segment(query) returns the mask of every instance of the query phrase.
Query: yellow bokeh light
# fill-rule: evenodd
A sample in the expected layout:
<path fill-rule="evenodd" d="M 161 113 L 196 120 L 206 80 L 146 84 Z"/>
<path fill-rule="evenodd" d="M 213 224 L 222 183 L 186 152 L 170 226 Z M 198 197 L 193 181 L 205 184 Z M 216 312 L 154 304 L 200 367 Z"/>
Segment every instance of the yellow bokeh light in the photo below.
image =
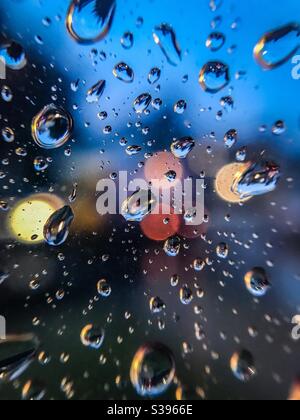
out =
<path fill-rule="evenodd" d="M 56 211 L 63 206 L 63 201 L 54 195 L 48 194 L 36 194 L 23 201 L 19 202 L 12 210 L 9 220 L 9 224 L 10 230 L 14 237 L 19 241 L 25 243 L 37 244 L 44 240 L 43 231 L 44 226 L 50 216 Z"/>
<path fill-rule="evenodd" d="M 215 185 L 216 191 L 220 198 L 227 202 L 232 203 L 239 203 L 248 201 L 252 197 L 249 197 L 242 199 L 238 195 L 233 192 L 232 187 L 234 183 L 235 179 L 237 179 L 247 168 L 250 164 L 242 163 L 233 163 L 227 165 L 220 169 L 220 170 L 216 176 L 216 180 Z"/>

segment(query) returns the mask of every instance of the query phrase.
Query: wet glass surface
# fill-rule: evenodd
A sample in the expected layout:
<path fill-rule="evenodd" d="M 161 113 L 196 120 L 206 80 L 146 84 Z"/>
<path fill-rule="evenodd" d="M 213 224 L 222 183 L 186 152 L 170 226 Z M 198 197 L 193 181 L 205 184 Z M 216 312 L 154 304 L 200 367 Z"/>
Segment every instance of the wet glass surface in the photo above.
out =
<path fill-rule="evenodd" d="M 299 232 L 300 144 L 300 23 L 294 22 L 300 11 L 298 1 L 244 0 L 189 0 L 183 3 L 169 0 L 0 0 L 0 90 L 0 315 L 6 319 L 7 339 L 0 341 L 0 399 L 278 399 L 299 398 L 298 374 L 300 294 Z M 177 186 L 185 179 L 202 180 L 206 208 L 198 224 L 193 202 L 179 215 L 147 191 L 151 180 L 159 180 L 164 191 Z M 116 197 L 117 206 L 124 204 L 118 215 L 101 214 L 99 200 L 101 180 L 121 185 L 121 171 L 127 173 L 128 181 L 140 178 L 146 182 L 141 196 Z M 150 210 L 159 208 L 159 215 Z"/>

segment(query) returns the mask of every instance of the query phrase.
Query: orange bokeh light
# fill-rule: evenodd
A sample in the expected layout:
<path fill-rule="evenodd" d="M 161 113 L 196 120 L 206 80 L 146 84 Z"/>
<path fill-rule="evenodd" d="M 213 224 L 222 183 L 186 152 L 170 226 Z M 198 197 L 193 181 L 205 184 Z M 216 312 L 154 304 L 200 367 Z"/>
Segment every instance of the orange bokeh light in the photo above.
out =
<path fill-rule="evenodd" d="M 149 159 L 147 161 L 145 165 L 144 171 L 146 179 L 149 182 L 155 180 L 159 180 L 161 187 L 166 189 L 171 188 L 176 186 L 178 180 L 181 180 L 183 176 L 183 168 L 179 160 L 174 157 L 170 152 L 159 152 Z M 168 171 L 172 171 L 176 172 L 177 176 L 175 181 L 171 182 L 166 178 L 166 174 Z"/>
<path fill-rule="evenodd" d="M 180 216 L 174 214 L 173 210 L 168 207 L 164 205 L 160 205 L 160 214 L 150 214 L 142 221 L 140 225 L 143 232 L 145 236 L 152 240 L 159 241 L 163 241 L 176 234 L 180 227 Z M 169 220 L 166 225 L 165 220 Z"/>

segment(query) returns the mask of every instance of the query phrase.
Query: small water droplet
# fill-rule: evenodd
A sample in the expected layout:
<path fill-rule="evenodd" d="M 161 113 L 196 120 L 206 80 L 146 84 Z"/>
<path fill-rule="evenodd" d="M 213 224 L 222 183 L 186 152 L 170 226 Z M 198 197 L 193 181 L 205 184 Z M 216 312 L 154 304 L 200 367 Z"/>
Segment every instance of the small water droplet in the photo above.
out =
<path fill-rule="evenodd" d="M 167 255 L 171 257 L 176 257 L 179 255 L 181 247 L 181 241 L 179 237 L 177 236 L 173 236 L 175 237 L 168 238 L 165 242 L 164 246 L 164 250 Z"/>
<path fill-rule="evenodd" d="M 212 51 L 212 52 L 216 52 L 220 50 L 223 46 L 225 44 L 226 38 L 224 34 L 220 32 L 212 32 L 207 39 L 206 43 L 206 47 Z"/>
<path fill-rule="evenodd" d="M 225 134 L 224 139 L 225 144 L 227 148 L 231 148 L 236 144 L 238 137 L 238 135 L 237 130 L 233 129 L 231 129 Z"/>
<path fill-rule="evenodd" d="M 0 56 L 4 61 L 6 66 L 12 70 L 20 70 L 24 68 L 26 66 L 27 62 L 26 56 L 23 47 L 19 44 L 13 41 L 9 42 L 0 44 Z"/>
<path fill-rule="evenodd" d="M 134 72 L 130 66 L 129 66 L 125 63 L 121 62 L 114 67 L 113 71 L 113 75 L 118 79 L 126 83 L 132 83 L 134 79 Z"/>
<path fill-rule="evenodd" d="M 189 153 L 191 152 L 195 145 L 195 141 L 190 137 L 184 137 L 172 143 L 171 147 L 171 151 L 176 158 L 182 159 L 186 158 Z"/>
<path fill-rule="evenodd" d="M 152 85 L 158 82 L 161 76 L 161 70 L 159 68 L 155 67 L 151 69 L 148 75 L 148 82 Z"/>
<path fill-rule="evenodd" d="M 300 25 L 298 24 L 292 23 L 269 32 L 262 36 L 262 37 L 256 45 L 254 49 L 254 55 L 259 65 L 266 70 L 272 70 L 282 65 L 291 59 L 296 53 L 300 46 Z"/>
<path fill-rule="evenodd" d="M 130 32 L 125 32 L 122 37 L 121 40 L 121 45 L 122 45 L 124 49 L 131 49 L 133 47 L 134 41 L 134 37 L 132 33 Z"/>
<path fill-rule="evenodd" d="M 103 329 L 98 327 L 91 324 L 89 324 L 84 327 L 81 332 L 80 336 L 82 344 L 86 347 L 93 348 L 91 349 L 99 350 L 104 342 L 105 334 Z"/>
<path fill-rule="evenodd" d="M 250 271 L 246 274 L 244 279 L 247 289 L 253 296 L 258 297 L 262 297 L 266 295 L 271 286 L 266 273 L 264 269 L 259 267 L 256 267 Z"/>
<path fill-rule="evenodd" d="M 87 93 L 86 98 L 86 100 L 89 104 L 98 103 L 105 89 L 106 83 L 104 80 L 100 80 L 100 81 L 90 88 Z"/>
<path fill-rule="evenodd" d="M 32 135 L 35 142 L 40 147 L 48 149 L 52 149 L 60 147 L 68 141 L 71 135 L 73 126 L 73 120 L 69 113 L 67 113 L 64 109 L 53 104 L 51 104 L 43 108 L 41 112 L 35 116 L 32 122 Z"/>
<path fill-rule="evenodd" d="M 150 104 L 152 99 L 151 95 L 147 93 L 144 93 L 135 99 L 133 106 L 134 106 L 134 109 L 137 114 L 141 114 L 146 111 Z"/>
<path fill-rule="evenodd" d="M 169 64 L 176 66 L 181 63 L 181 50 L 177 40 L 176 35 L 173 29 L 170 25 L 166 24 L 162 24 L 154 28 L 153 37 L 156 44 L 159 45 Z"/>
<path fill-rule="evenodd" d="M 200 73 L 199 82 L 204 91 L 212 94 L 217 93 L 223 89 L 229 84 L 230 80 L 229 67 L 225 64 L 221 62 L 212 61 L 205 64 L 202 69 Z"/>
<path fill-rule="evenodd" d="M 153 314 L 157 314 L 162 312 L 165 308 L 166 306 L 165 304 L 160 297 L 154 297 L 152 298 L 151 298 L 149 303 L 150 309 Z"/>
<path fill-rule="evenodd" d="M 72 223 L 74 219 L 74 214 L 70 206 L 66 206 L 53 213 L 47 221 L 44 227 L 44 238 L 47 243 L 52 246 L 58 246 L 63 244 L 66 240 L 69 234 L 69 230 Z"/>
<path fill-rule="evenodd" d="M 156 205 L 157 201 L 153 194 L 152 194 L 150 190 L 141 190 L 132 194 L 128 199 L 123 202 L 121 212 L 126 221 L 136 222 L 140 222 L 149 214 L 150 214 L 153 209 Z"/>
<path fill-rule="evenodd" d="M 234 180 L 232 187 L 232 191 L 239 196 L 241 200 L 255 196 L 266 194 L 275 190 L 279 181 L 281 176 L 280 167 L 273 162 L 268 162 L 260 160 L 257 162 L 251 163 L 247 165 L 245 170 L 237 174 Z"/>
<path fill-rule="evenodd" d="M 181 115 L 182 114 L 184 113 L 187 107 L 187 104 L 185 100 L 179 100 L 174 106 L 174 112 Z"/>
<path fill-rule="evenodd" d="M 97 284 L 97 290 L 99 295 L 106 298 L 110 296 L 112 292 L 111 286 L 109 284 L 106 279 L 101 279 Z"/>
<path fill-rule="evenodd" d="M 254 359 L 252 355 L 249 351 L 243 350 L 239 352 L 234 353 L 231 359 L 230 364 L 231 369 L 235 377 L 239 380 L 243 382 L 249 382 L 251 379 L 256 373 L 256 371 L 254 365 Z"/>
<path fill-rule="evenodd" d="M 79 43 L 86 44 L 91 44 L 100 41 L 106 37 L 112 25 L 116 7 L 116 0 L 110 0 L 103 1 L 95 0 L 72 0 L 66 18 L 66 25 L 69 33 L 73 39 Z"/>

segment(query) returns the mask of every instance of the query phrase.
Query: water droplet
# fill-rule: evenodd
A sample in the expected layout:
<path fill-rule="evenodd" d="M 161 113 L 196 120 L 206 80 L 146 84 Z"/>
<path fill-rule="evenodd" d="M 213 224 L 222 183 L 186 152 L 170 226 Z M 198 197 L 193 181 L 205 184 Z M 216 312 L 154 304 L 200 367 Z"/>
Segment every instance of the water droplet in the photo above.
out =
<path fill-rule="evenodd" d="M 174 379 L 175 375 L 175 364 L 172 352 L 165 346 L 159 343 L 147 344 L 141 347 L 134 356 L 131 366 L 130 375 L 131 381 L 138 394 L 144 397 L 154 397 L 163 394 L 167 390 Z"/>
<path fill-rule="evenodd" d="M 226 39 L 224 34 L 220 32 L 214 32 L 210 34 L 206 42 L 206 47 L 210 49 L 212 52 L 216 52 L 222 48 L 225 43 Z"/>
<path fill-rule="evenodd" d="M 224 108 L 229 112 L 231 112 L 233 110 L 234 106 L 234 101 L 232 97 L 230 96 L 224 96 L 226 97 L 222 97 L 220 101 L 220 105 Z"/>
<path fill-rule="evenodd" d="M 105 89 L 106 83 L 104 80 L 100 80 L 100 81 L 90 88 L 87 93 L 86 98 L 86 100 L 89 104 L 98 103 Z"/>
<path fill-rule="evenodd" d="M 191 290 L 188 286 L 189 285 L 184 285 L 180 290 L 180 299 L 181 303 L 185 305 L 189 305 L 192 302 L 193 298 L 193 294 Z"/>
<path fill-rule="evenodd" d="M 52 149 L 60 147 L 68 141 L 71 135 L 73 126 L 73 120 L 69 113 L 68 113 L 62 108 L 52 104 L 43 108 L 41 112 L 35 116 L 32 122 L 32 135 L 36 144 L 41 147 L 47 149 Z"/>
<path fill-rule="evenodd" d="M 212 12 L 214 12 L 220 8 L 223 2 L 223 0 L 209 0 L 209 6 Z"/>
<path fill-rule="evenodd" d="M 1 90 L 1 96 L 4 101 L 8 103 L 12 101 L 13 97 L 13 95 L 12 91 L 9 86 L 5 85 L 4 85 Z"/>
<path fill-rule="evenodd" d="M 173 29 L 170 25 L 166 24 L 162 24 L 154 28 L 153 37 L 156 44 L 159 45 L 169 64 L 176 66 L 181 62 L 181 50 L 179 45 L 177 41 L 176 35 Z"/>
<path fill-rule="evenodd" d="M 112 25 L 116 7 L 116 0 L 73 0 L 70 5 L 67 15 L 66 24 L 68 31 L 72 38 L 79 43 L 86 44 L 91 44 L 100 41 L 106 37 Z"/>
<path fill-rule="evenodd" d="M 134 41 L 134 37 L 132 33 L 130 32 L 125 32 L 122 37 L 121 40 L 121 45 L 122 45 L 124 49 L 131 49 L 133 47 Z"/>
<path fill-rule="evenodd" d="M 224 259 L 226 259 L 228 257 L 229 253 L 229 248 L 227 244 L 225 243 L 220 243 L 217 247 L 216 252 L 218 257 Z"/>
<path fill-rule="evenodd" d="M 205 261 L 204 261 L 201 259 L 198 258 L 194 260 L 193 265 L 194 270 L 198 272 L 202 271 L 205 267 Z"/>
<path fill-rule="evenodd" d="M 153 100 L 151 104 L 154 110 L 158 111 L 160 110 L 163 103 L 161 99 L 160 98 L 157 98 L 153 99 Z"/>
<path fill-rule="evenodd" d="M 161 76 L 161 70 L 158 68 L 156 67 L 151 69 L 148 75 L 148 82 L 152 85 L 158 82 Z"/>
<path fill-rule="evenodd" d="M 214 62 L 209 62 L 204 65 L 200 73 L 199 82 L 202 88 L 207 92 L 212 94 L 217 93 L 223 89 L 229 84 L 230 80 L 229 67 L 225 64 L 221 62 L 216 62 L 212 61 Z"/>
<path fill-rule="evenodd" d="M 44 227 L 44 238 L 47 243 L 52 246 L 58 246 L 64 243 L 68 237 L 69 233 L 70 226 L 74 219 L 74 214 L 70 206 L 66 206 L 53 213 L 47 221 Z"/>
<path fill-rule="evenodd" d="M 0 45 L 0 56 L 4 61 L 6 66 L 11 69 L 14 70 L 18 70 L 22 69 L 26 66 L 27 62 L 26 56 L 23 47 L 19 44 L 13 41 L 11 42 L 4 43 Z"/>
<path fill-rule="evenodd" d="M 227 148 L 231 148 L 236 144 L 238 137 L 238 135 L 237 130 L 233 129 L 231 129 L 225 134 L 224 139 L 225 144 Z"/>
<path fill-rule="evenodd" d="M 131 145 L 126 148 L 126 152 L 128 156 L 132 156 L 136 155 L 141 152 L 142 148 L 141 146 L 135 145 Z"/>
<path fill-rule="evenodd" d="M 22 392 L 22 400 L 29 401 L 39 401 L 43 399 L 45 397 L 46 393 L 46 389 L 44 385 L 40 381 L 34 380 L 28 380 L 23 387 Z"/>
<path fill-rule="evenodd" d="M 110 296 L 112 291 L 111 287 L 108 283 L 106 279 L 101 279 L 97 284 L 97 290 L 99 295 L 106 298 Z"/>
<path fill-rule="evenodd" d="M 235 377 L 239 380 L 243 382 L 248 382 L 256 373 L 256 371 L 254 365 L 254 359 L 252 355 L 249 351 L 243 350 L 239 352 L 234 353 L 231 359 L 230 364 L 231 369 Z"/>
<path fill-rule="evenodd" d="M 134 72 L 131 67 L 130 67 L 125 63 L 121 62 L 114 67 L 113 71 L 113 75 L 118 79 L 126 83 L 132 83 L 134 79 Z"/>
<path fill-rule="evenodd" d="M 191 152 L 195 145 L 195 141 L 190 137 L 185 137 L 172 143 L 171 147 L 171 151 L 176 158 L 182 159 L 186 158 L 189 153 Z"/>
<path fill-rule="evenodd" d="M 181 241 L 179 237 L 175 236 L 166 240 L 164 246 L 164 250 L 167 255 L 171 257 L 175 257 L 178 256 L 181 248 Z"/>
<path fill-rule="evenodd" d="M 241 200 L 261 195 L 266 194 L 275 190 L 279 181 L 281 176 L 280 167 L 273 162 L 268 162 L 260 160 L 260 161 L 248 164 L 245 170 L 237 174 L 234 180 L 232 187 L 232 191 L 239 196 Z"/>
<path fill-rule="evenodd" d="M 141 190 L 132 194 L 128 199 L 123 202 L 121 212 L 126 221 L 136 222 L 140 222 L 155 208 L 157 201 L 153 194 L 152 194 L 150 190 Z"/>
<path fill-rule="evenodd" d="M 256 267 L 247 273 L 244 278 L 245 284 L 248 290 L 253 296 L 258 297 L 262 297 L 266 295 L 271 286 L 268 280 L 267 275 L 264 269 L 259 267 Z"/>
<path fill-rule="evenodd" d="M 48 160 L 43 157 L 36 157 L 34 160 L 34 166 L 35 170 L 39 172 L 42 171 L 46 170 L 48 167 Z"/>
<path fill-rule="evenodd" d="M 174 112 L 178 114 L 183 114 L 185 111 L 187 107 L 187 104 L 185 100 L 179 100 L 174 106 Z"/>
<path fill-rule="evenodd" d="M 155 297 L 151 298 L 149 305 L 150 307 L 150 309 L 153 314 L 157 314 L 162 312 L 165 308 L 166 306 L 165 304 L 160 297 Z"/>
<path fill-rule="evenodd" d="M 38 350 L 39 343 L 36 337 L 31 334 L 26 335 L 8 336 L 6 340 L 0 341 L 0 382 L 4 381 L 5 382 L 13 381 L 23 374 L 25 370 L 29 367 L 34 360 Z"/>
<path fill-rule="evenodd" d="M 177 177 L 177 173 L 173 170 L 168 171 L 165 175 L 165 176 L 169 182 L 173 182 L 175 181 Z"/>
<path fill-rule="evenodd" d="M 152 98 L 150 94 L 144 93 L 134 100 L 134 109 L 137 114 L 141 114 L 145 111 L 146 111 L 149 106 L 151 102 Z"/>
<path fill-rule="evenodd" d="M 275 69 L 290 60 L 296 53 L 300 46 L 300 25 L 298 24 L 292 23 L 269 32 L 262 36 L 262 37 L 256 45 L 254 49 L 254 54 L 257 61 L 264 69 L 269 70 Z"/>
<path fill-rule="evenodd" d="M 15 135 L 13 130 L 9 127 L 4 127 L 2 130 L 2 137 L 4 141 L 8 143 L 12 143 L 15 139 Z"/>
<path fill-rule="evenodd" d="M 276 121 L 272 128 L 272 133 L 275 135 L 279 136 L 285 133 L 286 129 L 286 126 L 284 121 L 280 120 L 278 121 Z"/>
<path fill-rule="evenodd" d="M 245 161 L 247 157 L 247 148 L 245 147 L 243 147 L 237 151 L 236 154 L 236 160 L 239 162 L 245 162 Z"/>
<path fill-rule="evenodd" d="M 104 342 L 105 334 L 103 329 L 93 325 L 89 324 L 82 329 L 80 336 L 82 344 L 86 347 L 89 347 L 96 350 L 99 350 Z"/>

